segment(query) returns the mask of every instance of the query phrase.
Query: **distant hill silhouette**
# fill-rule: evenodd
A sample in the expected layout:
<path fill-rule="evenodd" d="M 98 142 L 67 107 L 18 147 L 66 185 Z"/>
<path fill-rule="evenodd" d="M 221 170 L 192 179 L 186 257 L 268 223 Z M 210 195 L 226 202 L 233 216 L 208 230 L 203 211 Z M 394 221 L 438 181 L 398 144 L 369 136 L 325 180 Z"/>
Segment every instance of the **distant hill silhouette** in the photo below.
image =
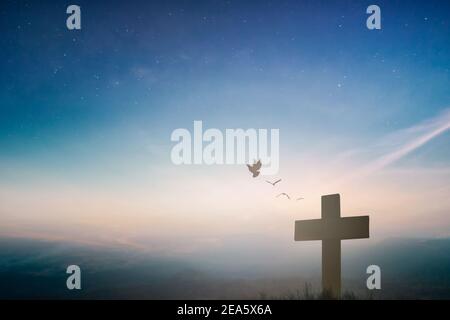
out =
<path fill-rule="evenodd" d="M 369 264 L 376 264 L 380 266 L 382 271 L 382 290 L 376 294 L 380 297 L 386 298 L 425 299 L 450 299 L 450 239 L 416 239 L 394 238 L 383 241 L 371 248 L 352 253 L 343 262 L 345 272 L 344 277 L 362 280 L 368 277 L 362 272 Z M 363 284 L 357 287 L 361 290 L 366 282 L 360 281 L 351 281 Z"/>
<path fill-rule="evenodd" d="M 231 299 L 285 296 L 297 289 L 303 290 L 305 282 L 311 283 L 318 288 L 321 280 L 302 275 L 280 274 L 276 269 L 260 278 L 248 277 L 245 273 L 232 275 L 209 269 L 205 271 L 200 264 L 174 259 L 145 255 L 139 252 L 117 249 L 81 246 L 71 244 L 19 239 L 0 239 L 0 299 L 45 298 L 75 298 L 88 299 L 95 298 L 187 299 L 209 299 L 220 298 Z M 413 239 L 390 239 L 371 247 L 345 254 L 343 258 L 343 289 L 353 292 L 360 298 L 389 298 L 450 299 L 450 239 L 423 240 Z M 370 264 L 378 264 L 382 270 L 382 290 L 378 292 L 369 292 L 365 287 L 365 268 Z M 65 268 L 76 262 L 82 269 L 82 291 L 68 291 L 65 286 L 66 277 Z"/>

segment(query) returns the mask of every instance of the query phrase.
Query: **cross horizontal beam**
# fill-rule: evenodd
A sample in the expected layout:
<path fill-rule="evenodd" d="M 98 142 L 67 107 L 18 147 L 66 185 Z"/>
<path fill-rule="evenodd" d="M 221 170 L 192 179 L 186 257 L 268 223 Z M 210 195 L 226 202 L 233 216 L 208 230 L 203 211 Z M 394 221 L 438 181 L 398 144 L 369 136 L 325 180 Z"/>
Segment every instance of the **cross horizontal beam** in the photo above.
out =
<path fill-rule="evenodd" d="M 295 236 L 294 234 L 295 241 L 322 240 L 341 239 L 341 240 L 348 239 L 369 238 L 369 216 L 358 216 L 356 217 L 343 217 L 322 219 L 304 220 L 296 221 L 295 224 Z"/>

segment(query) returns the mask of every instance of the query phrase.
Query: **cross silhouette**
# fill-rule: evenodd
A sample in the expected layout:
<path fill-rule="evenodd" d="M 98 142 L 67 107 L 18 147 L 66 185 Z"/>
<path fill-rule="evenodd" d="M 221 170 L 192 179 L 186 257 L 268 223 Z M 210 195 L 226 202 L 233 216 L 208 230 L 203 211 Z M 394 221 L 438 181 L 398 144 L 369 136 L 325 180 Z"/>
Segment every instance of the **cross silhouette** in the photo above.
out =
<path fill-rule="evenodd" d="M 345 217 L 340 216 L 340 194 L 322 196 L 321 201 L 321 219 L 295 221 L 295 233 L 294 237 L 295 241 L 322 240 L 322 286 L 324 292 L 329 292 L 333 297 L 340 298 L 341 284 L 341 240 L 350 239 L 369 238 L 369 216 Z"/>

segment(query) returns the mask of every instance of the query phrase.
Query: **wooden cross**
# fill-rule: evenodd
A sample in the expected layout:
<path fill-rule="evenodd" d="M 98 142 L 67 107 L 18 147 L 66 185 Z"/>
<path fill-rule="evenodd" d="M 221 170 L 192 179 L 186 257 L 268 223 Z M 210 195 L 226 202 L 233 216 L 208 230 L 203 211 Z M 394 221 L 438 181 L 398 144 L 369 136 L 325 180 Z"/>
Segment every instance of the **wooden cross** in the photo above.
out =
<path fill-rule="evenodd" d="M 340 194 L 322 196 L 321 201 L 321 219 L 295 221 L 295 233 L 294 237 L 295 241 L 322 240 L 322 286 L 324 292 L 328 292 L 334 297 L 339 298 L 341 289 L 341 240 L 350 239 L 369 238 L 369 216 L 345 217 L 340 217 Z"/>

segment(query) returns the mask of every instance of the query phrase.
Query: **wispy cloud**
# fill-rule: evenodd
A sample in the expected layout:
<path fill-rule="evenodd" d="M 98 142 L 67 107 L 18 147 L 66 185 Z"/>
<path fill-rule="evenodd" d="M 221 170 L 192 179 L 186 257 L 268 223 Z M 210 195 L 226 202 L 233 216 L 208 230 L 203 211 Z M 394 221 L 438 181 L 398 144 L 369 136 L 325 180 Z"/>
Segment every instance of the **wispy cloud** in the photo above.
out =
<path fill-rule="evenodd" d="M 450 109 L 446 109 L 442 113 L 435 117 L 422 122 L 408 128 L 396 132 L 392 135 L 385 137 L 382 142 L 383 145 L 389 145 L 389 140 L 403 141 L 391 147 L 382 155 L 376 158 L 360 168 L 355 170 L 352 174 L 344 179 L 346 181 L 357 178 L 361 178 L 376 172 L 398 161 L 435 138 L 441 135 L 450 129 Z"/>

